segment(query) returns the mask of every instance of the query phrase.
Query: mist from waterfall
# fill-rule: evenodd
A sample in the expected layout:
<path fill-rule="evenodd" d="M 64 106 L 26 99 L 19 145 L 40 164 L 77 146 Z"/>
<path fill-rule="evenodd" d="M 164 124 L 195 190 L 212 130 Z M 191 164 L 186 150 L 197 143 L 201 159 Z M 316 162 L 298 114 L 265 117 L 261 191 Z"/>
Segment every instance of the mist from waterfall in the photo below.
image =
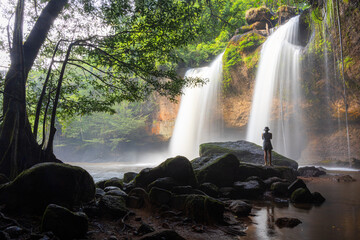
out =
<path fill-rule="evenodd" d="M 273 135 L 273 146 L 275 151 L 293 159 L 299 159 L 305 139 L 301 109 L 300 105 L 301 101 L 301 93 L 299 81 L 300 75 L 300 52 L 302 48 L 299 45 L 299 16 L 290 19 L 285 25 L 281 26 L 269 36 L 262 47 L 259 65 L 257 72 L 250 117 L 249 119 L 246 140 L 262 145 L 261 135 L 265 126 L 269 126 Z"/>
<path fill-rule="evenodd" d="M 218 105 L 220 94 L 220 90 L 222 79 L 222 58 L 223 54 L 219 54 L 209 67 L 195 68 L 191 69 L 186 72 L 185 77 L 202 78 L 209 81 L 201 87 L 189 88 L 185 89 L 182 98 L 169 148 L 169 152 L 172 156 L 181 155 L 191 159 L 198 157 L 199 145 L 205 142 L 221 140 L 223 128 L 223 123 L 221 115 L 221 110 Z"/>

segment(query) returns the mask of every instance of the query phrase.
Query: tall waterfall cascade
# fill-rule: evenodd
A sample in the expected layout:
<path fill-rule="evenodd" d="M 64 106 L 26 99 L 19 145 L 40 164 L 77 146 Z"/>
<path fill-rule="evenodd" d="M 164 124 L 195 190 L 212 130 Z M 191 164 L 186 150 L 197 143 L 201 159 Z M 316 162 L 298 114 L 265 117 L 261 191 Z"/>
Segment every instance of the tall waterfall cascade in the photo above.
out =
<path fill-rule="evenodd" d="M 273 135 L 272 143 L 275 151 L 293 159 L 299 159 L 306 137 L 304 132 L 301 108 L 301 91 L 299 82 L 300 74 L 300 54 L 302 47 L 299 46 L 299 16 L 290 19 L 285 25 L 281 26 L 269 36 L 262 47 L 253 96 L 252 105 L 247 130 L 246 140 L 262 145 L 261 135 L 265 126 L 269 126 Z"/>
<path fill-rule="evenodd" d="M 196 68 L 188 70 L 185 75 L 185 77 L 199 78 L 208 79 L 207 83 L 200 87 L 190 88 L 185 89 L 181 101 L 180 106 L 170 144 L 169 149 L 171 156 L 181 155 L 191 159 L 198 156 L 199 146 L 200 144 L 205 142 L 221 140 L 223 125 L 220 110 L 218 104 L 222 79 L 222 58 L 223 54 L 220 54 L 211 64 L 209 67 Z"/>

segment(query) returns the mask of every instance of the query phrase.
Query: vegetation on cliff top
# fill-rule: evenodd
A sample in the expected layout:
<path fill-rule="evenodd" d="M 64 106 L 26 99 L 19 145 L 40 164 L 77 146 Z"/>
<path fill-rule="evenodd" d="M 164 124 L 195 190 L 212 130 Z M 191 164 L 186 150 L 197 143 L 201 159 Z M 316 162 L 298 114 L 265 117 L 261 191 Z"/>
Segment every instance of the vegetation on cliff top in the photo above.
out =
<path fill-rule="evenodd" d="M 243 64 L 251 71 L 255 70 L 260 56 L 260 51 L 256 49 L 265 41 L 265 37 L 262 36 L 254 32 L 245 34 L 237 38 L 236 40 L 230 41 L 225 51 L 223 58 L 223 82 L 224 92 L 230 85 L 232 80 L 230 72 L 234 68 L 239 67 L 239 65 Z"/>

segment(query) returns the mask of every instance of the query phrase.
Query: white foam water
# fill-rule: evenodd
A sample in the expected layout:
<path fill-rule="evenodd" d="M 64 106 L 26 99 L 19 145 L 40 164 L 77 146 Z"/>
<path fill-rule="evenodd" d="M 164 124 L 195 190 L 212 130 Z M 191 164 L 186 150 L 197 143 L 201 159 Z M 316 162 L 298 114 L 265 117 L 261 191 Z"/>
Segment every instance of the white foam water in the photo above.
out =
<path fill-rule="evenodd" d="M 302 148 L 305 141 L 305 137 L 302 117 L 300 105 L 301 101 L 301 94 L 299 81 L 300 73 L 300 54 L 301 48 L 298 44 L 299 34 L 299 16 L 290 19 L 285 25 L 281 26 L 268 37 L 262 47 L 259 65 L 257 72 L 251 110 L 247 131 L 247 140 L 261 145 L 261 134 L 265 126 L 269 126 L 273 133 L 273 145 L 275 151 L 294 159 L 299 159 Z"/>
<path fill-rule="evenodd" d="M 170 144 L 169 148 L 169 152 L 171 156 L 182 155 L 190 159 L 197 157 L 200 144 L 206 142 L 220 140 L 223 129 L 223 125 L 218 102 L 220 95 L 220 88 L 222 80 L 222 58 L 223 54 L 219 54 L 209 67 L 196 68 L 188 70 L 184 76 L 188 77 L 208 79 L 208 82 L 204 85 L 200 87 L 190 88 L 185 89 L 181 101 L 180 106 Z"/>

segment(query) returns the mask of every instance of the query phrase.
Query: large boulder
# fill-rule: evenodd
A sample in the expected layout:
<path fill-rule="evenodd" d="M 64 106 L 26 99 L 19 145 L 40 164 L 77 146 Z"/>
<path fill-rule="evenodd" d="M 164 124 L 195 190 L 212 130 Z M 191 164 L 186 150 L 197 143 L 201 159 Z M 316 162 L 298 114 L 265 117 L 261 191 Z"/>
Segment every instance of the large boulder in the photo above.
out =
<path fill-rule="evenodd" d="M 123 197 L 110 195 L 106 195 L 101 198 L 99 202 L 99 206 L 101 213 L 102 216 L 116 219 L 117 218 L 121 218 L 127 214 L 128 210 L 126 207 L 126 201 Z"/>
<path fill-rule="evenodd" d="M 273 177 L 277 177 L 291 182 L 297 179 L 297 171 L 294 169 L 290 167 L 284 167 L 280 166 L 270 167 L 258 165 L 241 163 L 238 169 L 237 180 L 243 181 L 250 177 L 254 176 L 259 177 L 259 178 L 264 180 Z"/>
<path fill-rule="evenodd" d="M 305 183 L 302 179 L 298 179 L 296 180 L 289 185 L 288 190 L 289 195 L 290 195 L 296 190 L 299 188 L 302 188 L 307 189 L 307 187 Z"/>
<path fill-rule="evenodd" d="M 283 218 L 278 218 L 275 222 L 276 225 L 280 228 L 286 227 L 288 228 L 292 228 L 296 226 L 301 223 L 302 223 L 299 219 L 293 218 L 281 217 Z"/>
<path fill-rule="evenodd" d="M 41 226 L 41 231 L 43 232 L 52 231 L 55 235 L 61 239 L 65 239 L 84 238 L 88 229 L 88 218 L 84 213 L 80 212 L 75 213 L 63 207 L 54 204 L 50 204 L 46 209 L 43 216 Z"/>
<path fill-rule="evenodd" d="M 152 203 L 159 205 L 167 204 L 170 202 L 172 195 L 172 193 L 171 192 L 164 189 L 158 188 L 159 187 L 154 187 L 150 190 L 149 194 L 149 198 Z"/>
<path fill-rule="evenodd" d="M 306 177 L 318 177 L 322 175 L 326 175 L 326 172 L 320 169 L 313 166 L 305 166 L 307 167 L 302 167 L 298 169 L 299 176 Z"/>
<path fill-rule="evenodd" d="M 244 140 L 233 142 L 221 142 L 205 143 L 200 145 L 200 159 L 197 161 L 201 161 L 201 157 L 224 154 L 226 153 L 230 153 L 234 155 L 242 162 L 249 163 L 258 164 L 262 165 L 264 162 L 264 153 L 261 146 L 255 144 Z M 275 152 L 272 152 L 272 164 L 275 166 L 283 166 L 290 167 L 296 170 L 299 167 L 297 162 L 279 154 Z"/>
<path fill-rule="evenodd" d="M 202 184 L 199 187 L 200 190 L 209 196 L 217 198 L 219 194 L 219 189 L 216 185 L 211 183 L 206 183 L 206 182 Z"/>
<path fill-rule="evenodd" d="M 178 184 L 172 177 L 162 177 L 164 178 L 159 178 L 157 179 L 153 182 L 148 185 L 148 189 L 151 189 L 152 187 L 156 187 L 164 189 L 171 191 L 175 186 L 179 186 L 179 182 Z"/>
<path fill-rule="evenodd" d="M 291 202 L 296 203 L 313 203 L 313 196 L 310 191 L 306 188 L 297 188 L 291 195 L 291 199 L 290 197 Z"/>
<path fill-rule="evenodd" d="M 218 222 L 223 220 L 223 215 L 225 207 L 223 203 L 211 197 L 202 195 L 194 194 L 184 194 L 180 195 L 174 195 L 171 200 L 170 205 L 173 208 L 182 211 L 184 211 L 187 216 L 191 218 L 197 222 L 202 222 L 211 223 Z"/>
<path fill-rule="evenodd" d="M 144 169 L 138 174 L 134 180 L 135 187 L 147 188 L 149 184 L 160 178 L 168 177 L 172 177 L 175 181 L 181 185 L 197 186 L 197 181 L 191 164 L 189 160 L 182 156 L 176 156 L 178 157 L 168 159 L 155 168 L 150 168 Z"/>
<path fill-rule="evenodd" d="M 235 182 L 233 186 L 236 192 L 236 194 L 239 198 L 243 198 L 250 199 L 259 198 L 265 191 L 265 186 L 260 184 L 258 181 L 254 180 L 249 180 L 251 181 L 241 182 Z"/>
<path fill-rule="evenodd" d="M 224 207 L 223 203 L 213 198 L 207 196 L 199 195 L 188 195 L 185 200 L 184 207 L 185 214 L 197 222 L 204 222 L 208 223 L 219 222 L 223 220 Z"/>
<path fill-rule="evenodd" d="M 145 204 L 145 208 L 146 207 L 150 206 L 150 202 L 148 193 L 143 189 L 141 188 L 134 188 L 129 192 L 127 200 L 127 206 L 130 208 L 142 208 Z"/>
<path fill-rule="evenodd" d="M 68 208 L 88 202 L 94 199 L 95 195 L 95 185 L 93 179 L 87 171 L 79 167 L 61 163 L 43 163 L 35 165 L 31 168 L 24 171 L 11 182 L 0 186 L 0 203 L 5 205 L 7 210 L 12 210 L 42 213 L 48 205 L 52 203 L 63 206 Z"/>
<path fill-rule="evenodd" d="M 299 14 L 300 12 L 298 8 L 285 5 L 281 6 L 280 6 L 276 12 L 278 18 L 278 22 L 279 24 L 283 24 L 288 20 L 293 17 Z"/>
<path fill-rule="evenodd" d="M 251 8 L 245 12 L 245 19 L 249 25 L 259 21 L 265 21 L 271 23 L 271 19 L 273 16 L 269 8 L 262 6 L 258 8 Z"/>
<path fill-rule="evenodd" d="M 290 184 L 291 183 L 285 182 L 274 182 L 271 186 L 271 190 L 275 196 L 282 197 L 287 197 L 288 195 L 288 188 Z"/>
<path fill-rule="evenodd" d="M 196 175 L 199 183 L 203 183 L 207 182 L 212 183 L 220 187 L 227 186 L 231 186 L 237 178 L 239 163 L 238 159 L 232 154 L 227 154 L 213 159 L 205 163 L 200 167 L 196 170 Z"/>
<path fill-rule="evenodd" d="M 252 207 L 252 206 L 245 202 L 240 200 L 235 200 L 231 202 L 229 206 L 230 211 L 231 211 L 237 215 L 238 216 L 247 216 L 251 213 Z"/>
<path fill-rule="evenodd" d="M 127 172 L 125 173 L 124 174 L 123 181 L 124 183 L 128 183 L 132 181 L 137 175 L 139 173 L 133 172 Z"/>

